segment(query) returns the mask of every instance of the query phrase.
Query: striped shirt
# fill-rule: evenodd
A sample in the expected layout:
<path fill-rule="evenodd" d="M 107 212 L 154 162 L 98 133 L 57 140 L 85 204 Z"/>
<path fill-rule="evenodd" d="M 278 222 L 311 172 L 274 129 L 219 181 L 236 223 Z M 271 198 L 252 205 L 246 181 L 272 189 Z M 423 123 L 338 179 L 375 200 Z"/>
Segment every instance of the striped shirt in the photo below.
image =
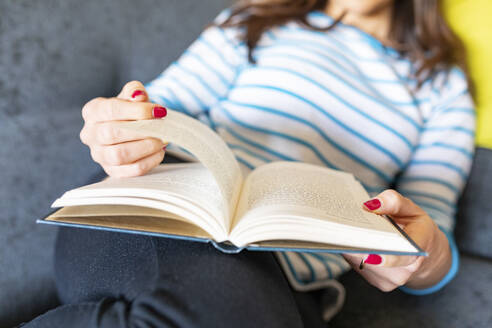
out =
<path fill-rule="evenodd" d="M 308 162 L 353 173 L 372 196 L 392 186 L 424 209 L 449 238 L 453 256 L 452 269 L 439 284 L 423 291 L 404 290 L 415 293 L 429 293 L 442 287 L 455 275 L 458 265 L 458 254 L 452 237 L 457 200 L 469 173 L 474 149 L 475 114 L 464 74 L 457 68 L 436 74 L 417 89 L 417 82 L 412 76 L 416 66 L 393 49 L 383 46 L 378 40 L 356 28 L 340 23 L 327 32 L 315 31 L 293 21 L 264 33 L 253 53 L 255 64 L 248 62 L 247 47 L 241 39 L 241 29 L 208 27 L 179 59 L 146 86 L 151 100 L 193 116 L 210 125 L 227 143 L 244 169 L 249 170 L 268 162 L 282 160 Z M 292 285 L 299 290 L 321 287 L 327 281 L 348 270 L 349 266 L 338 254 L 277 253 Z M 315 10 L 306 17 L 313 25 L 324 27 L 333 23 L 333 18 Z"/>

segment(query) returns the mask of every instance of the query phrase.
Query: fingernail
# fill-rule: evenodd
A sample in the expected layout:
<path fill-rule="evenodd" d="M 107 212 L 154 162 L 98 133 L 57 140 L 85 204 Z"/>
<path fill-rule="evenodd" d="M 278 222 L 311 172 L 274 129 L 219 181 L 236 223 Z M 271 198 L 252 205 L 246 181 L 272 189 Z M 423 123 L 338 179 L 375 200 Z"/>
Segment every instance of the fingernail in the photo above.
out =
<path fill-rule="evenodd" d="M 164 152 L 166 149 L 167 145 L 162 148 Z"/>
<path fill-rule="evenodd" d="M 376 254 L 370 254 L 365 260 L 364 262 L 365 264 L 378 265 L 382 263 L 382 257 Z"/>
<path fill-rule="evenodd" d="M 145 95 L 145 92 L 141 90 L 136 90 L 131 96 L 132 98 L 136 98 L 136 97 L 141 95 Z"/>
<path fill-rule="evenodd" d="M 167 114 L 167 109 L 165 107 L 157 106 L 153 108 L 153 113 L 152 111 L 153 117 L 157 118 L 161 118 L 166 116 Z"/>
<path fill-rule="evenodd" d="M 375 210 L 381 207 L 381 202 L 376 198 L 370 200 L 365 202 L 364 204 L 370 211 Z"/>

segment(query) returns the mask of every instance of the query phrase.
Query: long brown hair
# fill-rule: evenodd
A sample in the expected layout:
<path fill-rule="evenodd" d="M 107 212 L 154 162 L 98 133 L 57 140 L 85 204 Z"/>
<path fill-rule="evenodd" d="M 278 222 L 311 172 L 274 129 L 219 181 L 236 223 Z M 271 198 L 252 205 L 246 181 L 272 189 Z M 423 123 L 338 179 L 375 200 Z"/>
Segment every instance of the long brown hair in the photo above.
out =
<path fill-rule="evenodd" d="M 413 62 L 418 64 L 415 74 L 419 86 L 436 72 L 442 70 L 447 70 L 453 65 L 460 67 L 466 74 L 465 51 L 463 45 L 459 39 L 448 26 L 442 14 L 439 0 L 395 0 L 393 4 L 393 12 L 389 39 L 402 56 L 407 57 Z M 324 10 L 329 0 L 240 0 L 232 7 L 230 16 L 220 25 L 225 27 L 230 26 L 245 27 L 243 38 L 248 47 L 248 55 L 250 62 L 254 62 L 252 54 L 254 49 L 264 32 L 270 28 L 284 24 L 289 21 L 297 21 L 308 28 L 326 31 L 336 25 L 343 17 L 337 17 L 331 26 L 324 28 L 316 27 L 309 23 L 306 15 L 310 12 L 316 10 Z M 472 83 L 468 80 L 470 90 Z"/>

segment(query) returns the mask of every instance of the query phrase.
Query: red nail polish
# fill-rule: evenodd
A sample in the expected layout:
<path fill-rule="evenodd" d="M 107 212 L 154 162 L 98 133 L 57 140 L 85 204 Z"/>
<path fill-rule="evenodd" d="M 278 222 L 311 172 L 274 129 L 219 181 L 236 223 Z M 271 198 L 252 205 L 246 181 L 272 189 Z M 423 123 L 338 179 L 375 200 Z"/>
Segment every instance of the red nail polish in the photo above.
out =
<path fill-rule="evenodd" d="M 365 202 L 364 204 L 370 211 L 375 210 L 381 207 L 381 201 L 380 203 L 379 199 L 375 198 Z"/>
<path fill-rule="evenodd" d="M 382 263 L 382 257 L 378 255 L 374 254 L 370 254 L 365 260 L 364 262 L 365 264 L 378 265 Z"/>
<path fill-rule="evenodd" d="M 152 111 L 153 117 L 157 118 L 161 118 L 166 116 L 167 114 L 167 109 L 165 107 L 157 106 L 153 108 L 153 113 Z"/>
<path fill-rule="evenodd" d="M 165 150 L 166 152 L 166 150 L 167 145 L 162 148 L 164 152 Z"/>
<path fill-rule="evenodd" d="M 136 98 L 136 97 L 141 95 L 145 95 L 145 92 L 141 90 L 136 90 L 131 96 L 132 98 Z"/>

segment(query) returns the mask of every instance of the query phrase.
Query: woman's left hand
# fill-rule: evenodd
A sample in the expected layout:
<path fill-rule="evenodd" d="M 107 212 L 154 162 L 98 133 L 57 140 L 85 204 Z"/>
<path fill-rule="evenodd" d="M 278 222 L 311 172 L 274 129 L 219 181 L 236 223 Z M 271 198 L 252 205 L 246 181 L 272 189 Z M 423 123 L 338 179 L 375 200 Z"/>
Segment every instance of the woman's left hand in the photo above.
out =
<path fill-rule="evenodd" d="M 343 254 L 344 257 L 358 273 L 362 275 L 369 283 L 383 291 L 391 291 L 400 286 L 405 285 L 410 288 L 423 289 L 438 283 L 450 269 L 451 261 L 451 252 L 447 238 L 425 211 L 418 206 L 409 199 L 404 197 L 394 190 L 386 190 L 374 198 L 366 202 L 363 207 L 370 212 L 389 215 L 422 249 L 428 253 L 429 257 L 415 256 L 404 256 L 368 254 Z M 358 268 L 364 259 L 363 269 Z"/>

